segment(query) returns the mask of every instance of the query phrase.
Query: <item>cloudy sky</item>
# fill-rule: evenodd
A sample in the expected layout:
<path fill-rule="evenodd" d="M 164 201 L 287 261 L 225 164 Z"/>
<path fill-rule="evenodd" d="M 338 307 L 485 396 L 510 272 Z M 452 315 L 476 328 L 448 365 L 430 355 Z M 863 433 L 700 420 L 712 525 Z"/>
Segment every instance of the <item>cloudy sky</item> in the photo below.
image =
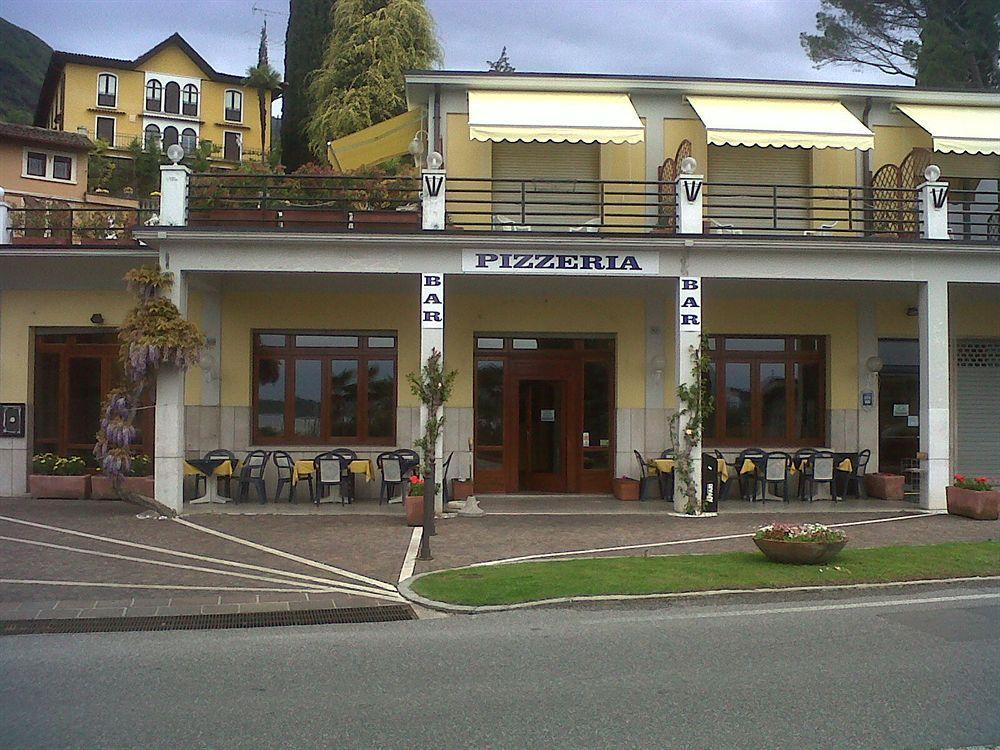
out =
<path fill-rule="evenodd" d="M 495 59 L 505 44 L 512 64 L 520 71 L 620 73 L 907 83 L 872 71 L 856 71 L 844 65 L 815 70 L 799 45 L 799 32 L 813 29 L 819 0 L 428 0 L 444 50 L 446 68 L 484 70 L 486 59 Z M 288 0 L 1 0 L 0 16 L 37 34 L 56 49 L 131 59 L 177 30 L 215 67 L 222 72 L 241 73 L 255 61 L 260 24 L 267 12 L 272 65 L 281 70 Z"/>

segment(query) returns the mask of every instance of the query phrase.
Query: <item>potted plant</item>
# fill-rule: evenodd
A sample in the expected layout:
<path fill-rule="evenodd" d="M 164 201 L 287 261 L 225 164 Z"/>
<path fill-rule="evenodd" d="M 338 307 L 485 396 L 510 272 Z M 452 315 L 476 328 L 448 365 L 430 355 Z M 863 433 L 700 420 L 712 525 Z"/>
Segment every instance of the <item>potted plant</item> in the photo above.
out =
<path fill-rule="evenodd" d="M 635 501 L 639 500 L 640 490 L 640 482 L 627 476 L 623 476 L 619 478 L 614 478 L 612 482 L 613 494 L 618 500 L 625 501 Z"/>
<path fill-rule="evenodd" d="M 828 562 L 840 552 L 847 542 L 847 536 L 843 531 L 814 523 L 794 524 L 769 524 L 758 528 L 754 536 L 754 544 L 773 562 L 796 564 L 820 564 Z"/>
<path fill-rule="evenodd" d="M 425 483 L 423 477 L 415 474 L 410 477 L 409 482 L 408 492 L 405 497 L 404 502 L 407 520 L 407 525 L 414 527 L 423 525 L 424 513 L 424 497 Z"/>
<path fill-rule="evenodd" d="M 148 497 L 154 497 L 154 478 L 152 474 L 152 462 L 150 456 L 143 454 L 138 454 L 132 457 L 129 475 L 124 478 L 123 487 L 125 491 Z"/>
<path fill-rule="evenodd" d="M 473 493 L 473 483 L 471 478 L 460 479 L 456 478 L 451 480 L 451 497 L 452 501 L 466 501 Z"/>
<path fill-rule="evenodd" d="M 1000 489 L 996 489 L 985 476 L 968 479 L 962 474 L 954 474 L 954 485 L 946 487 L 947 510 L 949 514 L 959 515 L 978 520 L 996 520 L 1000 515 Z"/>
<path fill-rule="evenodd" d="M 50 453 L 32 456 L 32 473 L 29 477 L 29 491 L 33 498 L 59 498 L 82 499 L 88 497 L 90 489 L 90 480 L 84 460 L 80 456 L 60 457 Z"/>
<path fill-rule="evenodd" d="M 900 501 L 904 500 L 905 476 L 888 473 L 872 473 L 865 475 L 864 480 L 866 494 L 871 497 L 887 500 Z"/>

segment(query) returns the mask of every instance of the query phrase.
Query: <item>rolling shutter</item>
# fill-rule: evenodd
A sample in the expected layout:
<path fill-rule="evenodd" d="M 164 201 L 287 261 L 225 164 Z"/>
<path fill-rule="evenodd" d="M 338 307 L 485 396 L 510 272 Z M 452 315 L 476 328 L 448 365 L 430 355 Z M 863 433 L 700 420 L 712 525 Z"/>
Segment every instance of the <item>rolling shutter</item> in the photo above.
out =
<path fill-rule="evenodd" d="M 785 148 L 730 146 L 710 146 L 708 158 L 708 183 L 705 188 L 705 198 L 710 207 L 713 195 L 721 203 L 738 205 L 734 207 L 720 207 L 711 210 L 711 215 L 719 222 L 733 224 L 738 227 L 752 227 L 768 228 L 773 226 L 775 196 L 773 186 L 806 186 L 811 184 L 811 150 L 803 148 Z M 795 229 L 800 222 L 803 230 L 809 228 L 807 188 L 779 187 L 778 192 L 778 217 L 780 227 Z M 753 184 L 758 187 L 742 187 Z"/>
<path fill-rule="evenodd" d="M 495 221 L 502 225 L 510 220 L 516 225 L 525 225 L 536 231 L 554 231 L 584 225 L 587 221 L 599 216 L 600 144 L 495 142 L 492 146 L 493 197 Z M 523 188 L 524 199 L 523 214 L 521 197 Z"/>
<path fill-rule="evenodd" d="M 970 477 L 984 476 L 994 481 L 1000 480 L 1000 339 L 988 340 L 959 340 L 956 350 L 956 428 L 955 471 Z"/>

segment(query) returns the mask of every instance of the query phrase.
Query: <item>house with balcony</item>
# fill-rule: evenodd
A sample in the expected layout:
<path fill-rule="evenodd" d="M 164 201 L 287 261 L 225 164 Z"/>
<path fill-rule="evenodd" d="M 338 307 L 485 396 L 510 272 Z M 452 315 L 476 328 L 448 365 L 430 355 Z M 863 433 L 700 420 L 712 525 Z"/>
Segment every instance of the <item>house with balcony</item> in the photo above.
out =
<path fill-rule="evenodd" d="M 645 461 L 670 449 L 686 417 L 679 416 L 678 385 L 692 384 L 692 351 L 702 347 L 710 360 L 703 382 L 716 406 L 696 455 L 722 456 L 733 466 L 744 449 L 795 452 L 808 447 L 852 456 L 852 470 L 907 472 L 915 503 L 939 509 L 953 470 L 1000 479 L 1000 95 L 887 86 L 656 77 L 424 71 L 406 76 L 412 136 L 385 127 L 355 140 L 372 141 L 391 131 L 391 153 L 410 141 L 420 176 L 192 174 L 184 165 L 165 165 L 158 225 L 135 227 L 130 245 L 29 248 L 11 231 L 0 249 L 0 401 L 26 406 L 24 434 L 0 438 L 0 494 L 23 492 L 29 454 L 61 438 L 60 450 L 85 450 L 112 363 L 72 348 L 113 331 L 131 303 L 118 281 L 129 267 L 154 261 L 175 274 L 172 300 L 203 329 L 210 345 L 199 369 L 159 373 L 153 434 L 143 439 L 155 455 L 157 498 L 183 509 L 183 460 L 212 449 L 282 451 L 302 459 L 337 447 L 367 457 L 414 444 L 424 417 L 405 380 L 436 348 L 457 374 L 441 447 L 452 477 L 472 477 L 477 494 L 605 494 L 616 477 L 645 473 Z M 79 385 L 77 409 L 51 396 L 63 378 Z M 59 370 L 38 359 L 61 346 Z"/>
<path fill-rule="evenodd" d="M 191 154 L 201 143 L 210 142 L 214 148 L 212 159 L 219 167 L 234 166 L 245 160 L 260 160 L 270 149 L 270 131 L 262 145 L 260 132 L 258 92 L 244 85 L 242 76 L 217 71 L 177 32 L 134 59 L 122 60 L 62 51 L 54 51 L 43 84 L 35 116 L 35 125 L 54 130 L 81 134 L 108 144 L 108 156 L 128 159 L 130 145 L 158 146 L 163 150 L 178 142 Z M 266 111 L 270 112 L 272 94 L 267 94 Z"/>

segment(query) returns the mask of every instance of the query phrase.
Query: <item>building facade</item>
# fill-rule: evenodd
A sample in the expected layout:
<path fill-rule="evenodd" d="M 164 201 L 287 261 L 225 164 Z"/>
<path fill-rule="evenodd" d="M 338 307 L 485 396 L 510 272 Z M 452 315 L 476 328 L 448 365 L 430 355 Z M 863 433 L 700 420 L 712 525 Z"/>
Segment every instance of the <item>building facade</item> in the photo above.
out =
<path fill-rule="evenodd" d="M 244 160 L 259 160 L 270 151 L 270 126 L 262 144 L 258 92 L 243 85 L 243 76 L 217 72 L 177 33 L 130 61 L 66 52 L 54 52 L 44 80 L 34 124 L 54 130 L 83 133 L 108 145 L 108 155 L 125 158 L 133 144 L 158 144 L 162 149 L 179 142 L 189 154 L 204 142 L 211 142 L 215 150 L 211 158 L 221 166 L 238 164 Z M 270 117 L 272 94 L 264 94 L 268 99 L 264 108 Z"/>
<path fill-rule="evenodd" d="M 215 448 L 279 450 L 309 457 L 336 445 L 369 456 L 414 443 L 424 417 L 405 379 L 437 348 L 457 374 L 441 448 L 452 460 L 450 477 L 472 476 L 477 493 L 606 493 L 614 476 L 638 476 L 639 461 L 670 448 L 678 425 L 678 386 L 692 381 L 691 351 L 703 342 L 710 362 L 705 384 L 717 404 L 702 445 L 731 459 L 743 448 L 871 451 L 868 471 L 914 469 L 923 507 L 942 507 L 952 471 L 1000 477 L 1000 211 L 1000 96 L 907 88 L 688 79 L 427 72 L 407 76 L 410 107 L 425 107 L 427 167 L 419 178 L 271 177 L 239 182 L 165 166 L 159 226 L 136 230 L 140 244 L 113 249 L 80 246 L 49 254 L 18 246 L 16 234 L 0 252 L 0 402 L 27 404 L 26 435 L 0 440 L 0 494 L 23 492 L 29 455 L 46 446 L 83 451 L 97 415 L 53 405 L 55 369 L 39 357 L 59 346 L 59 378 L 83 383 L 69 368 L 89 367 L 88 403 L 97 403 L 115 365 L 98 352 L 69 348 L 104 346 L 131 303 L 118 281 L 130 266 L 157 261 L 177 277 L 172 299 L 206 334 L 209 345 L 200 369 L 161 373 L 147 448 L 156 454 L 157 498 L 180 509 L 184 458 Z"/>

